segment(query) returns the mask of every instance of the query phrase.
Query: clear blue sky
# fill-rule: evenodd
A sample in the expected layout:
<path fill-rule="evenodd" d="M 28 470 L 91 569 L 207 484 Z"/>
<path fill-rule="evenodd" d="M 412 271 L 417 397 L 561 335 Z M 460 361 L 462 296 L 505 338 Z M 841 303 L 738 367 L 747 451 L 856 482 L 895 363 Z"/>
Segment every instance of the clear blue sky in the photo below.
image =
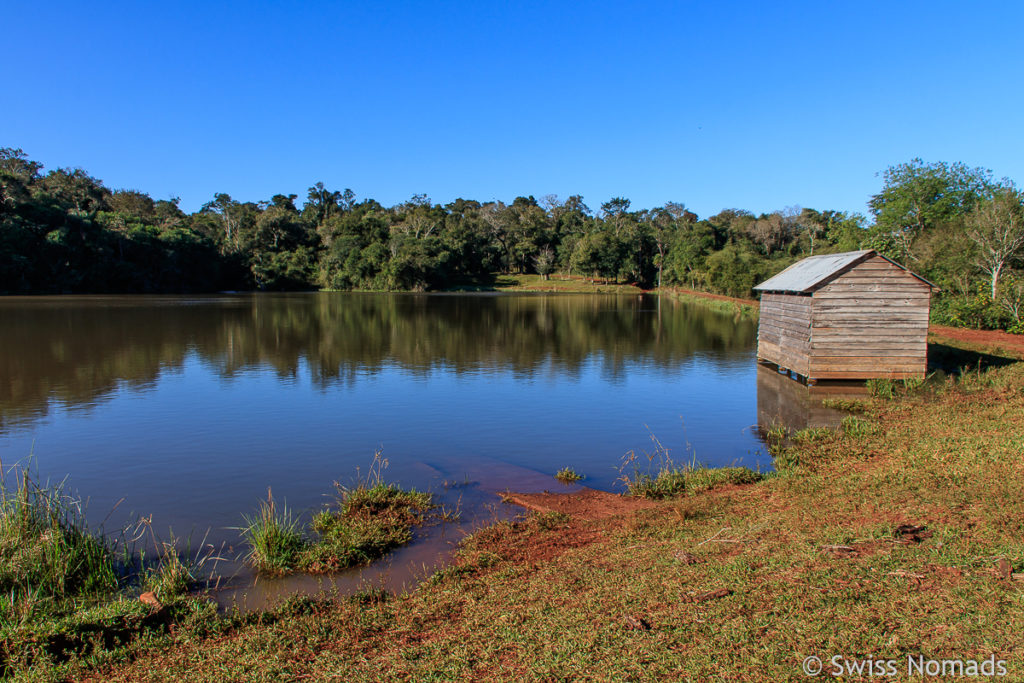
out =
<path fill-rule="evenodd" d="M 443 204 L 457 197 L 512 200 L 516 195 L 581 194 L 593 209 L 612 196 L 628 196 L 636 209 L 679 200 L 704 217 L 729 206 L 763 212 L 794 205 L 866 212 L 865 201 L 882 186 L 878 171 L 918 156 L 930 161 L 961 161 L 1024 182 L 1023 2 L 818 2 L 516 3 L 485 2 L 217 3 L 4 3 L 4 71 L 0 99 L 0 146 L 20 147 L 48 167 L 81 166 L 111 187 L 140 189 L 158 198 L 180 196 L 183 208 L 194 211 L 217 191 L 255 202 L 279 192 L 300 195 L 316 181 L 391 205 L 420 192 Z"/>

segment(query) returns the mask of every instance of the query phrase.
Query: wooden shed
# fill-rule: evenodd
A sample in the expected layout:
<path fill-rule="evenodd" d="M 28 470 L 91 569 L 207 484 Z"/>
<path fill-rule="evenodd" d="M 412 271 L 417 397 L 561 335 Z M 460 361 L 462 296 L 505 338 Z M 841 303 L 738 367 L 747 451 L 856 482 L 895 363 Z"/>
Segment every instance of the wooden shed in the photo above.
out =
<path fill-rule="evenodd" d="M 872 250 L 808 257 L 753 288 L 761 293 L 757 356 L 759 361 L 772 363 L 813 381 L 830 379 L 907 378 L 925 376 L 927 364 L 927 334 L 932 284 L 893 261 Z"/>

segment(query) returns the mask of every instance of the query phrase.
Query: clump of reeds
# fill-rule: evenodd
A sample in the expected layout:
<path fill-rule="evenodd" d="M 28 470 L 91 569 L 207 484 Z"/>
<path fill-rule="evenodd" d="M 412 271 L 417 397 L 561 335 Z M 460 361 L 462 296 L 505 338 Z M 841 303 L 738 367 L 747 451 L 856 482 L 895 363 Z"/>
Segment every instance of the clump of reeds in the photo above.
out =
<path fill-rule="evenodd" d="M 147 567 L 143 572 L 142 587 L 146 590 L 152 591 L 161 602 L 168 602 L 187 594 L 196 582 L 192 567 L 184 561 L 178 551 L 175 539 L 160 544 L 157 561 L 151 566 Z"/>
<path fill-rule="evenodd" d="M 273 574 L 285 573 L 297 567 L 302 553 L 308 545 L 300 531 L 299 523 L 286 506 L 277 507 L 271 491 L 268 487 L 267 499 L 261 503 L 255 516 L 244 516 L 245 525 L 241 533 L 251 548 L 246 560 L 260 571 Z"/>
<path fill-rule="evenodd" d="M 10 488 L 0 466 L 0 622 L 21 622 L 68 600 L 97 596 L 117 591 L 120 579 L 115 549 L 99 534 L 89 530 L 81 500 L 70 495 L 63 484 L 43 485 L 32 479 L 24 468 L 10 473 L 15 485 Z"/>

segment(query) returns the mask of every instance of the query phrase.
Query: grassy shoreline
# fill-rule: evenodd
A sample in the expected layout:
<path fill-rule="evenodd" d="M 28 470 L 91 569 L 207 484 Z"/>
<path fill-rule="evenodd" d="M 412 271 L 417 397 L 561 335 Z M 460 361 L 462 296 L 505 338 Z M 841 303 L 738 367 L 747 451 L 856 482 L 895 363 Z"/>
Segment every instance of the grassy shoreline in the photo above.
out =
<path fill-rule="evenodd" d="M 1024 663 L 1024 640 L 1016 636 L 1024 619 L 1024 505 L 1017 500 L 1024 481 L 1024 363 L 999 343 L 967 344 L 942 327 L 930 335 L 953 369 L 970 366 L 961 376 L 917 387 L 894 386 L 863 402 L 838 432 L 809 429 L 773 444 L 777 472 L 767 476 L 741 469 L 669 468 L 634 481 L 633 493 L 656 501 L 657 505 L 606 521 L 542 514 L 486 528 L 464 542 L 454 563 L 414 590 L 396 597 L 370 590 L 345 598 L 290 601 L 279 609 L 251 615 L 220 615 L 206 599 L 187 593 L 195 569 L 168 546 L 144 566 L 96 545 L 86 528 L 52 515 L 0 534 L 0 549 L 7 560 L 46 552 L 58 559 L 60 585 L 37 602 L 52 613 L 34 622 L 17 612 L 40 580 L 19 582 L 18 562 L 12 562 L 1 588 L 12 595 L 12 609 L 0 619 L 0 674 L 22 680 L 187 678 L 220 681 L 196 670 L 227 671 L 230 679 L 288 678 L 378 680 L 376 671 L 412 680 L 545 678 L 704 679 L 728 672 L 731 680 L 801 680 L 796 653 L 875 657 L 886 654 L 982 658 L 990 652 Z M 328 571 L 370 561 L 405 541 L 431 505 L 428 495 L 400 491 L 382 483 L 377 479 L 340 494 L 335 511 L 323 513 L 315 529 L 320 540 L 297 548 L 282 570 Z M 740 316 L 757 314 L 756 305 L 697 292 L 660 292 Z M 78 590 L 90 578 L 78 570 L 78 562 L 94 566 L 103 586 Z M 359 512 L 367 508 L 387 508 L 388 525 Z M 153 592 L 155 606 L 135 599 L 142 590 Z M 19 546 L 7 541 L 32 537 L 46 542 Z M 518 279 L 510 291 L 538 291 Z M 758 647 L 728 642 L 724 632 Z M 946 627 L 965 618 L 970 627 Z M 127 572 L 134 588 L 122 591 Z M 1024 678 L 1024 664 L 1009 670 Z M 603 286 L 583 283 L 576 292 Z"/>
<path fill-rule="evenodd" d="M 855 422 L 837 431 L 815 430 L 779 446 L 786 466 L 767 477 L 702 477 L 708 485 L 671 487 L 649 507 L 622 516 L 592 520 L 543 513 L 485 528 L 464 541 L 453 564 L 412 591 L 393 597 L 373 590 L 345 598 L 291 601 L 273 612 L 224 618 L 185 608 L 116 647 L 94 649 L 61 662 L 37 658 L 33 669 L 15 666 L 11 672 L 24 679 L 144 680 L 177 678 L 200 681 L 296 679 L 309 680 L 651 679 L 658 680 L 807 680 L 799 667 L 804 657 L 848 657 L 1005 659 L 1012 679 L 1024 675 L 1024 457 L 1024 363 L 1018 362 L 864 401 Z"/>

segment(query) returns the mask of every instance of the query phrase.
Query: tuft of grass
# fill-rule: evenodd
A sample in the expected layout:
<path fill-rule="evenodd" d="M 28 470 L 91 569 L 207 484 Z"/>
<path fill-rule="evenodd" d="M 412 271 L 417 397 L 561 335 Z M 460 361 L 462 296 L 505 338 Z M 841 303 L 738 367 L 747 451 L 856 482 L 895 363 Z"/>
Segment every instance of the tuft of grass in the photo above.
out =
<path fill-rule="evenodd" d="M 779 475 L 786 475 L 792 473 L 804 464 L 804 461 L 800 454 L 800 450 L 796 448 L 789 448 L 779 447 L 772 451 L 774 471 Z"/>
<path fill-rule="evenodd" d="M 845 434 L 853 438 L 862 438 L 870 435 L 876 433 L 876 426 L 867 420 L 852 415 L 844 418 L 840 425 L 840 430 Z"/>
<path fill-rule="evenodd" d="M 335 482 L 338 493 L 335 509 L 325 509 L 313 516 L 311 528 L 314 539 L 308 542 L 299 523 L 286 508 L 278 509 L 270 492 L 254 517 L 246 517 L 242 533 L 251 548 L 246 560 L 259 571 L 270 574 L 284 574 L 299 570 L 316 573 L 331 572 L 372 562 L 393 549 L 409 543 L 412 539 L 413 528 L 425 522 L 427 512 L 436 508 L 430 493 L 403 489 L 382 479 L 388 463 L 377 451 L 367 476 L 357 476 L 357 483 L 349 488 Z M 437 516 L 442 522 L 459 519 L 460 513 L 457 506 L 453 509 L 442 508 Z"/>
<path fill-rule="evenodd" d="M 836 432 L 828 427 L 808 427 L 794 432 L 790 438 L 795 444 L 809 443 L 827 438 Z"/>
<path fill-rule="evenodd" d="M 764 438 L 767 443 L 770 452 L 774 453 L 773 449 L 781 447 L 789 435 L 789 431 L 784 425 L 774 424 L 764 430 Z"/>
<path fill-rule="evenodd" d="M 434 507 L 431 494 L 414 490 L 404 490 L 392 484 L 378 482 L 369 487 L 364 482 L 351 489 L 339 488 L 340 494 L 337 511 L 323 510 L 314 517 L 313 528 L 319 539 L 302 553 L 302 569 L 317 572 L 335 571 L 349 567 L 369 563 L 390 551 L 412 541 L 412 528 L 424 522 L 424 513 Z"/>
<path fill-rule="evenodd" d="M 243 537 L 251 548 L 246 560 L 259 571 L 271 574 L 280 574 L 289 572 L 297 567 L 302 553 L 308 545 L 301 533 L 299 524 L 287 507 L 283 506 L 279 509 L 274 500 L 269 487 L 267 499 L 261 503 L 255 516 L 244 516 L 245 525 L 242 530 Z"/>
<path fill-rule="evenodd" d="M 564 467 L 555 473 L 554 478 L 559 481 L 566 484 L 570 484 L 585 479 L 583 475 L 579 474 L 569 467 Z"/>
<path fill-rule="evenodd" d="M 310 572 L 327 572 L 370 563 L 390 551 L 411 541 L 413 528 L 423 523 L 427 512 L 435 508 L 431 494 L 414 490 L 406 490 L 384 481 L 383 474 L 389 463 L 378 450 L 375 454 L 367 475 L 358 478 L 355 486 L 348 488 L 335 483 L 339 493 L 336 510 L 323 510 L 313 518 L 313 528 L 319 539 L 302 552 L 301 567 Z M 458 511 L 442 510 L 441 517 L 445 521 L 458 518 Z"/>
<path fill-rule="evenodd" d="M 349 603 L 363 606 L 372 605 L 380 605 L 389 601 L 393 596 L 384 589 L 379 587 L 370 587 L 355 592 L 347 597 Z"/>
<path fill-rule="evenodd" d="M 886 378 L 877 378 L 866 380 L 866 386 L 871 396 L 888 400 L 892 400 L 898 396 L 911 394 L 919 392 L 927 386 L 927 379 L 923 377 L 916 377 L 899 380 L 895 380 Z"/>
<path fill-rule="evenodd" d="M 153 592 L 161 602 L 167 603 L 186 595 L 195 582 L 195 578 L 190 568 L 182 559 L 176 548 L 176 544 L 173 538 L 169 541 L 164 543 L 161 548 L 158 563 L 146 570 L 143 582 L 143 588 Z"/>
<path fill-rule="evenodd" d="M 897 390 L 897 383 L 893 380 L 885 378 L 874 378 L 866 381 L 866 386 L 871 396 L 879 398 L 892 399 L 896 396 Z"/>
<path fill-rule="evenodd" d="M 902 379 L 902 386 L 905 393 L 912 393 L 921 389 L 925 386 L 926 379 L 922 377 L 914 377 L 910 378 Z"/>
<path fill-rule="evenodd" d="M 641 471 L 636 463 L 642 461 L 633 450 L 626 454 L 620 467 L 619 481 L 624 484 L 628 495 L 651 499 L 658 499 L 698 493 L 727 484 L 745 484 L 760 480 L 762 475 L 745 467 L 710 468 L 698 463 L 694 454 L 686 466 L 677 466 L 659 439 L 652 433 L 650 437 L 654 445 L 654 453 L 645 453 L 647 461 L 646 471 Z"/>
<path fill-rule="evenodd" d="M 692 466 L 676 467 L 668 466 L 662 468 L 654 477 L 649 474 L 638 474 L 625 481 L 630 496 L 652 499 L 661 499 L 684 495 L 692 495 L 728 484 L 748 484 L 756 482 L 762 478 L 761 474 L 745 467 L 732 467 L 710 468 L 702 466 Z"/>
<path fill-rule="evenodd" d="M 862 413 L 867 411 L 868 405 L 866 401 L 854 399 L 834 398 L 824 398 L 822 402 L 823 407 L 827 408 L 855 413 Z"/>
<path fill-rule="evenodd" d="M 119 590 L 124 566 L 117 560 L 115 549 L 99 534 L 89 530 L 81 500 L 70 495 L 63 485 L 38 485 L 24 468 L 12 475 L 18 483 L 9 490 L 0 471 L 0 630 L 44 616 L 58 614 Z"/>

